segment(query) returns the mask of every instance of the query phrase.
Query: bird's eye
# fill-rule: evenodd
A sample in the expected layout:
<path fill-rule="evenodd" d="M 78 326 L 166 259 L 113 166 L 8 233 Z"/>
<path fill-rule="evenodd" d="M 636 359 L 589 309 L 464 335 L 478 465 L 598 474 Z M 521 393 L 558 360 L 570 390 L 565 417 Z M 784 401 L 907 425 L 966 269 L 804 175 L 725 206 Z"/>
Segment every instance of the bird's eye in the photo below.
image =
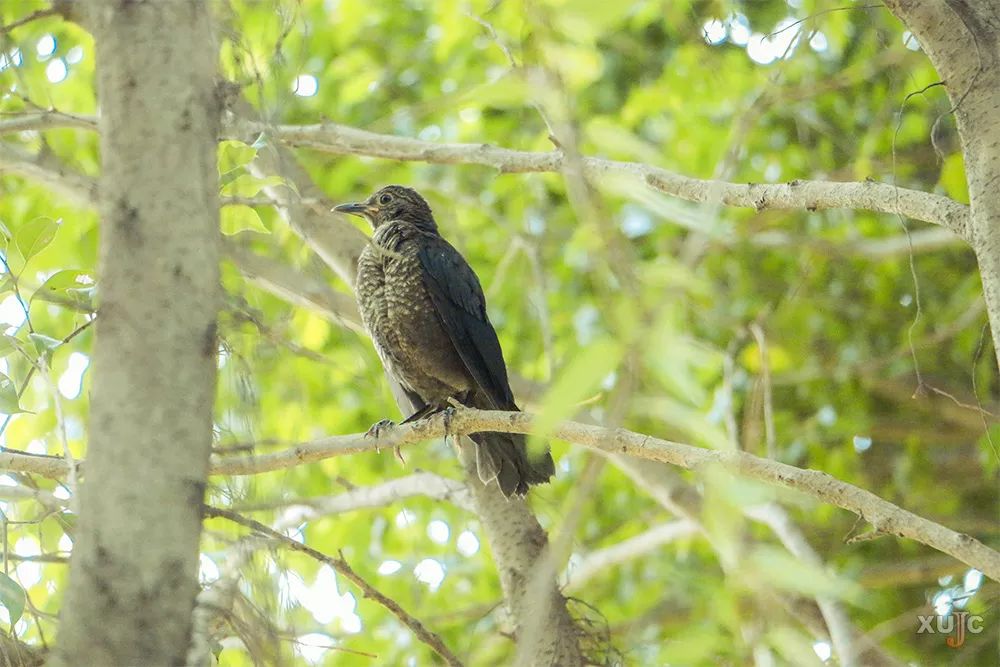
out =
<path fill-rule="evenodd" d="M 381 195 L 378 200 L 378 204 L 385 205 L 391 202 L 392 196 L 386 193 Z"/>

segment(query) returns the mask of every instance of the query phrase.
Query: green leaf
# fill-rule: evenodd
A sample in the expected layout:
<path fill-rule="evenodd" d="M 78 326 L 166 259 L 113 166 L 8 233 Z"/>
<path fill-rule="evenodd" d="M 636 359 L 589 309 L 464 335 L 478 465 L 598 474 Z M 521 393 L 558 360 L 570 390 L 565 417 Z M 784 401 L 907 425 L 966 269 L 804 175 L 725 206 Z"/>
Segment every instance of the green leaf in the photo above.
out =
<path fill-rule="evenodd" d="M 264 226 L 257 211 L 250 206 L 242 205 L 224 206 L 220 212 L 222 232 L 227 235 L 233 235 L 245 231 L 249 231 L 266 234 L 271 232 Z"/>
<path fill-rule="evenodd" d="M 618 366 L 624 351 L 623 345 L 619 342 L 607 337 L 596 341 L 580 351 L 558 375 L 544 397 L 536 424 L 535 435 L 537 439 L 544 440 L 558 422 L 571 416 L 581 402 L 590 397 L 598 390 L 603 379 Z"/>
<path fill-rule="evenodd" d="M 38 218 L 27 223 L 18 228 L 14 235 L 14 241 L 19 252 L 25 263 L 51 243 L 59 227 L 61 220 L 53 220 L 49 218 Z"/>
<path fill-rule="evenodd" d="M 22 349 L 20 341 L 13 337 L 5 334 L 0 334 L 0 357 L 4 357 L 15 351 Z"/>
<path fill-rule="evenodd" d="M 220 184 L 220 189 L 223 190 L 229 186 L 235 181 L 244 176 L 249 175 L 245 167 L 237 167 L 226 171 L 221 174 L 219 182 Z"/>
<path fill-rule="evenodd" d="M 262 178 L 258 178 L 244 171 L 235 178 L 223 184 L 224 189 L 222 194 L 232 196 L 253 197 L 266 187 L 281 185 L 290 185 L 287 181 L 279 176 L 273 175 Z"/>
<path fill-rule="evenodd" d="M 0 603 L 7 609 L 10 621 L 11 628 L 16 624 L 23 614 L 25 606 L 26 596 L 24 589 L 6 574 L 0 573 Z"/>
<path fill-rule="evenodd" d="M 744 559 L 741 566 L 743 570 L 742 576 L 750 582 L 811 597 L 822 596 L 849 601 L 856 604 L 863 599 L 863 590 L 857 583 L 837 576 L 829 572 L 821 566 L 800 560 L 779 547 L 767 545 L 757 545 Z"/>
<path fill-rule="evenodd" d="M 510 74 L 492 82 L 473 88 L 468 94 L 468 100 L 481 107 L 490 107 L 501 108 L 520 107 L 526 104 L 532 97 L 531 86 L 521 77 L 514 74 Z"/>
<path fill-rule="evenodd" d="M 256 156 L 257 152 L 256 148 L 239 141 L 231 140 L 226 140 L 219 143 L 219 150 L 220 168 L 227 171 L 247 164 Z"/>
<path fill-rule="evenodd" d="M 77 270 L 63 270 L 55 273 L 48 278 L 31 297 L 34 298 L 42 294 L 48 294 L 61 293 L 70 290 L 88 290 L 92 288 L 94 283 L 93 279 L 85 272 Z"/>
<path fill-rule="evenodd" d="M 36 350 L 40 356 L 46 357 L 50 356 L 52 351 L 62 344 L 62 341 L 39 333 L 29 333 L 28 338 L 34 343 Z"/>
<path fill-rule="evenodd" d="M 0 373 L 0 413 L 7 414 L 14 414 L 26 412 L 20 408 L 18 398 L 17 389 L 12 380 L 4 374 Z"/>

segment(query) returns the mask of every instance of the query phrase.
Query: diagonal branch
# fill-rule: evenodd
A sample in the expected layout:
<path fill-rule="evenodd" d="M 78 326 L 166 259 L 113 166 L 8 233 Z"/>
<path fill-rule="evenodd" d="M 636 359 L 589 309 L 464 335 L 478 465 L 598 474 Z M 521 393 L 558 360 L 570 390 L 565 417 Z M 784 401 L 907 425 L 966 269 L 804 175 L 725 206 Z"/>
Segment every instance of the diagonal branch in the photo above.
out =
<path fill-rule="evenodd" d="M 968 207 L 947 197 L 872 181 L 856 182 L 836 182 L 799 180 L 778 184 L 742 184 L 692 178 L 642 163 L 616 161 L 593 157 L 581 157 L 581 166 L 586 175 L 593 178 L 610 175 L 625 175 L 641 179 L 650 187 L 663 193 L 694 202 L 716 202 L 730 206 L 763 209 L 825 209 L 838 208 L 861 209 L 902 215 L 913 219 L 941 225 L 966 238 L 969 214 Z M 451 164 L 474 164 L 492 167 L 503 173 L 560 172 L 567 166 L 561 151 L 541 152 L 517 151 L 485 144 L 436 143 L 409 138 L 375 133 L 339 124 L 324 123 L 315 125 L 284 125 L 271 128 L 286 144 L 337 154 L 359 155 L 399 160 Z"/>
<path fill-rule="evenodd" d="M 592 157 L 581 157 L 581 166 L 587 176 L 625 175 L 640 179 L 651 188 L 681 199 L 757 209 L 858 209 L 895 214 L 945 227 L 964 238 L 968 238 L 969 207 L 944 196 L 873 181 L 841 182 L 799 180 L 776 184 L 736 183 L 692 178 L 651 165 Z M 566 167 L 565 157 L 561 151 L 541 152 L 520 151 L 483 144 L 438 143 L 373 132 L 329 122 L 310 125 L 272 125 L 255 120 L 230 119 L 225 132 L 228 137 L 244 140 L 254 132 L 272 133 L 289 146 L 304 147 L 328 153 L 445 164 L 473 164 L 491 167 L 503 173 L 560 172 Z M 40 112 L 0 121 L 0 134 L 8 126 L 12 132 L 22 129 L 44 130 L 60 127 L 96 128 L 96 121 L 89 117 L 52 112 Z M 286 155 L 265 156 L 264 171 L 289 174 L 301 194 L 314 193 L 315 187 L 300 166 Z M 337 273 L 350 274 L 350 265 L 338 252 L 326 259 L 341 267 Z M 236 112 L 248 116 L 253 115 L 247 105 L 239 104 Z M 323 206 L 314 206 L 311 215 L 326 217 L 318 210 Z M 352 250 L 358 245 L 358 238 L 348 238 Z M 308 224 L 310 230 L 318 225 Z"/>
<path fill-rule="evenodd" d="M 223 247 L 227 256 L 233 261 L 243 274 L 263 289 L 294 305 L 309 308 L 331 321 L 342 325 L 356 332 L 363 333 L 356 302 L 352 296 L 334 291 L 321 282 L 312 280 L 293 268 L 270 260 L 243 247 L 232 238 L 225 238 Z M 97 204 L 97 185 L 96 180 L 69 167 L 53 156 L 33 153 L 0 142 L 0 173 L 15 173 L 38 182 L 74 203 L 91 207 Z M 52 117 L 47 112 L 28 119 L 36 123 L 48 122 Z M 280 206 L 281 201 L 267 200 L 268 204 Z M 0 130 L 8 123 L 14 121 L 0 121 Z M 61 119 L 65 114 L 56 114 L 54 118 Z"/>
<path fill-rule="evenodd" d="M 317 313 L 329 320 L 359 333 L 364 333 L 356 301 L 353 296 L 330 289 L 323 281 L 310 279 L 310 277 L 290 266 L 270 259 L 246 248 L 232 238 L 225 238 L 223 246 L 224 254 L 237 265 L 242 274 L 266 291 L 294 305 L 304 307 Z"/>
<path fill-rule="evenodd" d="M 58 127 L 63 128 L 73 128 L 97 131 L 97 119 L 92 116 L 86 116 L 62 112 L 53 109 L 39 111 L 27 112 L 0 119 L 0 135 L 28 131 L 41 131 Z"/>
<path fill-rule="evenodd" d="M 972 537 L 952 530 L 899 507 L 868 491 L 819 471 L 799 468 L 739 451 L 713 450 L 670 441 L 621 429 L 611 429 L 564 420 L 554 428 L 552 435 L 556 438 L 604 452 L 619 453 L 694 470 L 717 465 L 736 475 L 799 491 L 818 500 L 843 508 L 865 519 L 880 533 L 912 539 L 950 555 L 1000 582 L 1000 554 Z M 444 416 L 440 415 L 397 427 L 380 439 L 368 438 L 362 434 L 333 436 L 298 445 L 273 453 L 246 457 L 212 458 L 211 474 L 246 475 L 288 468 L 333 457 L 413 444 L 430 438 L 487 431 L 522 433 L 531 433 L 537 416 L 528 413 L 455 409 L 446 429 Z M 62 457 L 28 455 L 9 451 L 0 452 L 0 468 L 60 478 L 67 472 Z"/>
<path fill-rule="evenodd" d="M 303 553 L 320 562 L 330 566 L 339 574 L 349 580 L 362 591 L 364 597 L 371 599 L 385 608 L 411 630 L 419 640 L 428 646 L 452 667 L 461 667 L 463 663 L 454 655 L 437 634 L 427 629 L 421 622 L 406 611 L 395 601 L 380 592 L 354 571 L 342 557 L 332 557 L 278 532 L 260 522 L 247 518 L 228 510 L 205 506 L 205 516 L 224 518 L 249 528 L 289 549 Z"/>
<path fill-rule="evenodd" d="M 96 179 L 76 171 L 63 163 L 54 155 L 46 153 L 33 153 L 6 143 L 0 143 L 0 173 L 15 173 L 38 182 L 72 202 L 89 206 L 97 206 L 97 183 Z"/>
<path fill-rule="evenodd" d="M 582 590 L 589 581 L 604 571 L 631 560 L 639 558 L 666 544 L 698 532 L 699 526 L 694 521 L 687 519 L 680 519 L 662 523 L 632 537 L 628 538 L 609 546 L 586 554 L 580 562 L 569 570 L 566 590 L 570 592 Z"/>
<path fill-rule="evenodd" d="M 403 477 L 392 479 L 377 485 L 357 487 L 335 495 L 292 499 L 244 505 L 236 509 L 243 512 L 295 507 L 299 509 L 297 520 L 311 520 L 358 510 L 384 507 L 404 499 L 417 496 L 449 501 L 456 506 L 468 510 L 472 508 L 468 488 L 461 482 L 432 473 L 420 471 Z"/>

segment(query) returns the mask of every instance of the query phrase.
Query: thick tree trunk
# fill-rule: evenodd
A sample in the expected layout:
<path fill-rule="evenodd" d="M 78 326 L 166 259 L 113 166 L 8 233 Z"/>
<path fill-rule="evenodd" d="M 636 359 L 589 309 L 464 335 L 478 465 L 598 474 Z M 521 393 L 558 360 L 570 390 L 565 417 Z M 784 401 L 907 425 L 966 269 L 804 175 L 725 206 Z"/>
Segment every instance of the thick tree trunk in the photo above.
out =
<path fill-rule="evenodd" d="M 100 303 L 94 352 L 89 447 L 80 498 L 81 509 L 54 665 L 175 665 L 184 663 L 197 587 L 198 547 L 210 445 L 216 366 L 216 317 L 220 301 L 216 145 L 219 111 L 215 91 L 216 53 L 206 4 L 200 1 L 140 2 L 103 0 L 92 3 L 88 24 L 96 38 L 103 172 L 101 180 Z"/>
<path fill-rule="evenodd" d="M 475 461 L 474 444 L 463 436 L 460 455 L 465 471 L 474 510 L 479 517 L 488 538 L 510 616 L 514 624 L 519 656 L 530 652 L 529 664 L 538 667 L 572 667 L 585 664 L 580 645 L 581 633 L 569 613 L 567 601 L 556 585 L 554 573 L 538 573 L 538 568 L 547 567 L 547 535 L 524 500 L 517 498 L 506 499 L 495 484 L 485 485 L 479 480 Z"/>
<path fill-rule="evenodd" d="M 919 0 L 889 0 L 886 4 L 915 35 L 943 81 L 952 105 L 961 141 L 970 199 L 969 241 L 977 255 L 997 360 L 1000 366 L 1000 113 L 1000 20 L 994 3 L 971 0 L 949 0 L 934 2 Z"/>

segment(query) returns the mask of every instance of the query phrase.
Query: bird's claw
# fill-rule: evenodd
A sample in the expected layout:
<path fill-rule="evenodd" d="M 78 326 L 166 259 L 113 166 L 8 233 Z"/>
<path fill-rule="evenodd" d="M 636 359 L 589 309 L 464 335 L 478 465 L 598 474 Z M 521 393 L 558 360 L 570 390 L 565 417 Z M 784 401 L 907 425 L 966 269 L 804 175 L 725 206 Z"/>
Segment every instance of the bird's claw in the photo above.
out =
<path fill-rule="evenodd" d="M 382 419 L 372 425 L 365 434 L 365 438 L 372 438 L 379 439 L 383 434 L 383 432 L 396 426 L 395 422 L 389 419 Z"/>
<path fill-rule="evenodd" d="M 441 410 L 445 434 L 446 439 L 450 434 L 452 420 L 456 413 L 456 409 L 452 406 L 448 405 Z"/>
<path fill-rule="evenodd" d="M 406 464 L 405 460 L 401 452 L 401 448 L 399 446 L 395 446 L 394 449 L 395 456 L 399 459 L 400 463 L 405 466 Z"/>

